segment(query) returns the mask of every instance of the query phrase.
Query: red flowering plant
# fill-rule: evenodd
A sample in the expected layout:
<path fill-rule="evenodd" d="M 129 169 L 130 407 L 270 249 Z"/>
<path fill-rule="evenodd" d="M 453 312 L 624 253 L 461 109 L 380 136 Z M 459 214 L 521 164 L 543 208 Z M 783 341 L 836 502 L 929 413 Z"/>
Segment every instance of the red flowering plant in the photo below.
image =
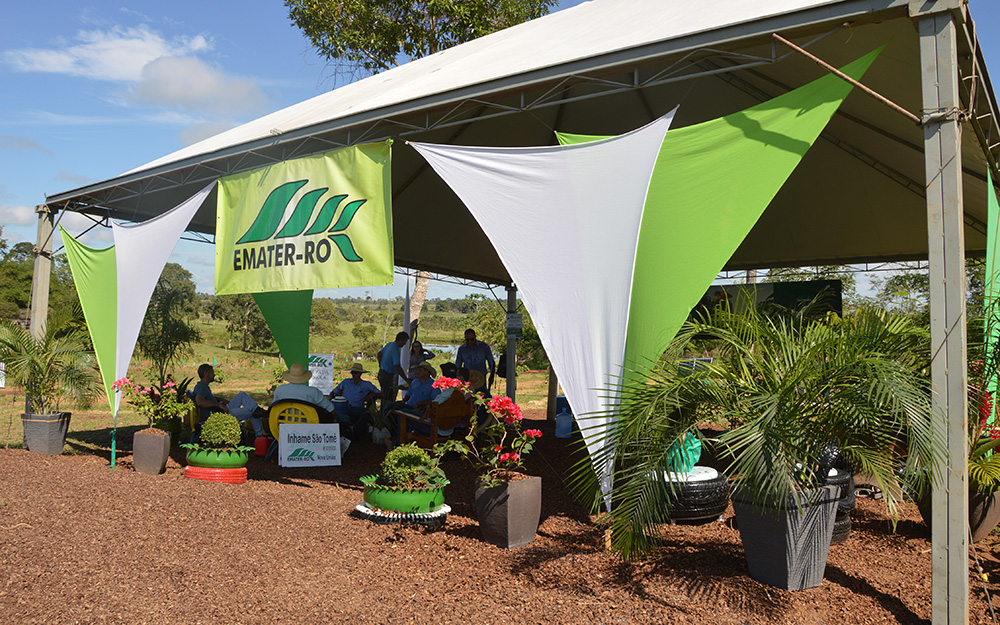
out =
<path fill-rule="evenodd" d="M 479 477 L 486 489 L 504 482 L 518 479 L 524 469 L 523 460 L 532 448 L 535 440 L 541 437 L 541 431 L 536 429 L 522 429 L 523 416 L 520 407 L 507 396 L 498 396 L 487 399 L 483 394 L 473 390 L 468 383 L 458 379 L 442 376 L 433 382 L 434 388 L 471 394 L 478 406 L 486 409 L 488 416 L 482 425 L 478 423 L 478 410 L 474 411 L 468 424 L 468 433 L 463 439 L 452 439 L 436 445 L 434 449 L 438 457 L 450 452 L 458 453 L 471 463 L 480 473 Z"/>
<path fill-rule="evenodd" d="M 183 391 L 175 382 L 168 380 L 161 387 L 153 386 L 142 386 L 130 378 L 124 377 L 116 380 L 112 387 L 116 391 L 122 391 L 123 399 L 140 414 L 147 418 L 147 428 L 171 430 L 171 423 L 184 416 L 188 412 L 190 405 Z"/>
<path fill-rule="evenodd" d="M 1000 429 L 998 423 L 1000 408 L 994 409 L 994 395 L 986 388 L 989 380 L 996 379 L 996 375 L 989 372 L 994 368 L 979 360 L 974 360 L 969 363 L 969 381 L 968 385 L 970 420 L 969 474 L 970 488 L 982 494 L 989 494 L 1000 489 L 1000 453 L 994 453 L 1000 444 Z"/>

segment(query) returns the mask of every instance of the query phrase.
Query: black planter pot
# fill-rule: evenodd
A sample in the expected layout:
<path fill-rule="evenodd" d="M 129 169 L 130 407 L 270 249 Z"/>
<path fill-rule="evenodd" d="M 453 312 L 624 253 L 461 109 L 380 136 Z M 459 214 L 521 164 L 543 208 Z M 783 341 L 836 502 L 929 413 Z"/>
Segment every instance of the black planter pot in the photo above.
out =
<path fill-rule="evenodd" d="M 978 542 L 990 534 L 1000 523 L 1000 495 L 996 492 L 985 494 L 969 490 L 969 525 L 972 543 Z M 922 518 L 927 527 L 931 529 L 932 511 L 929 495 L 916 502 Z"/>
<path fill-rule="evenodd" d="M 484 488 L 477 479 L 475 495 L 476 510 L 482 536 L 486 541 L 503 548 L 512 549 L 526 545 L 533 541 L 539 524 L 541 504 L 541 477 L 534 476 L 523 480 L 502 483 L 496 487 Z"/>
<path fill-rule="evenodd" d="M 171 440 L 170 432 L 151 432 L 141 431 L 135 433 L 133 439 L 133 462 L 136 471 L 144 474 L 159 475 L 165 471 L 166 463 L 169 456 Z"/>
<path fill-rule="evenodd" d="M 24 434 L 24 447 L 33 452 L 48 455 L 60 455 L 63 451 L 71 415 L 70 411 L 44 415 L 22 414 L 22 422 Z"/>
<path fill-rule="evenodd" d="M 820 585 L 823 580 L 841 490 L 841 486 L 827 485 L 802 494 L 803 503 L 799 506 L 790 495 L 783 510 L 753 502 L 750 496 L 737 490 L 733 492 L 732 499 L 751 577 L 766 584 L 789 590 L 800 590 Z"/>

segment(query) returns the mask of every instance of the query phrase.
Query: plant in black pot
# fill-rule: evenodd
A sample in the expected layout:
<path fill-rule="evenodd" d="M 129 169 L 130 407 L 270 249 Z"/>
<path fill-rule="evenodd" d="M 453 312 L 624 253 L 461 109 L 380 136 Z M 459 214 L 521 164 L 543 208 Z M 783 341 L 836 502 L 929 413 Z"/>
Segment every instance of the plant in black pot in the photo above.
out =
<path fill-rule="evenodd" d="M 147 419 L 147 427 L 135 433 L 133 437 L 133 463 L 137 472 L 156 475 L 164 472 L 170 448 L 172 432 L 179 432 L 181 419 L 189 410 L 191 404 L 183 392 L 191 378 L 186 379 L 179 385 L 171 381 L 165 382 L 162 387 L 151 386 L 143 387 L 126 377 L 116 381 L 113 386 L 113 390 L 121 390 L 124 398 L 137 412 Z"/>
<path fill-rule="evenodd" d="M 615 485 L 611 493 L 612 546 L 627 558 L 647 553 L 654 543 L 648 539 L 666 519 L 664 502 L 673 494 L 657 477 L 667 467 L 666 448 L 708 420 L 722 425 L 722 433 L 712 442 L 733 481 L 733 502 L 751 576 L 770 585 L 796 590 L 821 584 L 841 488 L 827 483 L 829 447 L 836 444 L 842 459 L 875 479 L 882 489 L 891 516 L 898 512 L 901 475 L 896 464 L 928 468 L 940 461 L 942 445 L 930 427 L 931 393 L 925 370 L 929 342 L 925 331 L 906 318 L 869 308 L 843 318 L 819 311 L 818 301 L 794 310 L 750 308 L 737 314 L 722 308 L 683 326 L 662 360 L 653 370 L 627 377 L 621 388 L 621 416 L 614 441 Z M 693 371 L 678 367 L 679 355 L 709 348 L 715 360 Z"/>
<path fill-rule="evenodd" d="M 387 452 L 378 475 L 363 476 L 359 479 L 364 485 L 364 502 L 369 510 L 400 515 L 421 515 L 440 511 L 444 505 L 444 488 L 449 482 L 439 464 L 439 459 L 413 443 L 401 445 Z"/>
<path fill-rule="evenodd" d="M 469 420 L 467 433 L 463 438 L 447 440 L 434 446 L 435 453 L 441 456 L 455 452 L 472 464 L 479 474 L 476 484 L 475 503 L 481 534 L 486 541 L 498 546 L 510 549 L 521 547 L 533 541 L 539 524 L 541 511 L 541 477 L 524 474 L 524 460 L 542 433 L 536 429 L 522 429 L 523 416 L 520 407 L 507 396 L 496 396 L 488 399 L 461 380 L 442 376 L 434 382 L 434 387 L 472 394 L 476 403 L 485 415 L 480 423 L 480 410 L 474 411 Z"/>
<path fill-rule="evenodd" d="M 6 381 L 26 395 L 26 409 L 22 417 L 24 432 L 24 447 L 33 452 L 51 455 L 62 454 L 71 414 L 60 410 L 60 399 L 68 399 L 80 408 L 88 408 L 97 395 L 99 383 L 95 363 L 86 331 L 75 328 L 72 322 L 74 317 L 66 315 L 52 319 L 37 338 L 27 329 L 9 320 L 0 321 L 0 362 L 4 362 Z"/>
<path fill-rule="evenodd" d="M 187 450 L 186 458 L 189 467 L 224 470 L 241 469 L 245 479 L 245 467 L 249 458 L 249 453 L 254 447 L 240 445 L 242 431 L 238 420 L 234 416 L 224 413 L 213 413 L 202 425 L 198 443 L 185 443 L 180 446 Z M 193 472 L 192 476 L 199 475 L 205 472 Z"/>

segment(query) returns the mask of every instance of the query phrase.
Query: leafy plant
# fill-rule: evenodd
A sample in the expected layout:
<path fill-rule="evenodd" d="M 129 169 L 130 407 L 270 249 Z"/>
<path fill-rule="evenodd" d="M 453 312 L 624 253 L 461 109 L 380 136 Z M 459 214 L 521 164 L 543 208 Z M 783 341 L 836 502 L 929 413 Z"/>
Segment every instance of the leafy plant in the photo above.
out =
<path fill-rule="evenodd" d="M 113 386 L 113 390 L 121 390 L 126 401 L 140 414 L 146 417 L 148 428 L 170 429 L 170 423 L 183 418 L 189 411 L 191 405 L 183 391 L 192 378 L 187 378 L 179 385 L 171 381 L 165 382 L 162 387 L 154 386 L 142 387 L 129 378 L 123 377 L 116 381 Z"/>
<path fill-rule="evenodd" d="M 213 413 L 202 425 L 199 446 L 203 448 L 239 448 L 241 437 L 241 430 L 239 422 L 234 416 L 223 413 Z"/>
<path fill-rule="evenodd" d="M 45 414 L 59 410 L 59 399 L 68 398 L 81 408 L 88 408 L 98 394 L 98 377 L 92 352 L 87 349 L 89 339 L 85 331 L 77 329 L 65 329 L 72 319 L 64 314 L 53 319 L 44 329 L 40 338 L 35 338 L 29 330 L 9 320 L 0 320 L 0 362 L 5 363 L 6 381 L 24 392 L 33 414 Z"/>
<path fill-rule="evenodd" d="M 486 422 L 480 427 L 478 421 L 478 411 L 474 411 L 468 423 L 468 434 L 462 439 L 452 439 L 435 445 L 434 451 L 439 456 L 452 452 L 458 453 L 473 465 L 480 473 L 479 478 L 487 488 L 496 486 L 524 470 L 523 459 L 532 449 L 534 441 L 543 434 L 537 429 L 521 430 L 522 410 L 507 396 L 496 396 L 487 400 L 482 393 L 474 392 L 468 383 L 458 379 L 441 376 L 432 385 L 439 389 L 452 389 L 456 392 L 472 393 L 478 407 L 485 408 L 488 414 Z"/>
<path fill-rule="evenodd" d="M 424 488 L 439 483 L 445 479 L 445 474 L 439 466 L 439 457 L 433 457 L 425 450 L 412 443 L 398 446 L 387 453 L 381 466 L 380 481 L 392 486 L 401 488 L 414 489 Z"/>
<path fill-rule="evenodd" d="M 818 475 L 828 463 L 830 445 L 838 446 L 843 459 L 876 479 L 892 516 L 897 513 L 901 478 L 896 464 L 905 464 L 911 475 L 916 468 L 930 469 L 940 462 L 942 443 L 930 426 L 931 390 L 925 370 L 929 341 L 925 330 L 914 325 L 908 318 L 866 308 L 842 319 L 832 314 L 815 319 L 815 302 L 793 311 L 773 307 L 768 314 L 754 308 L 737 314 L 720 307 L 702 319 L 686 323 L 669 347 L 666 358 L 650 370 L 628 374 L 615 391 L 620 393 L 620 421 L 604 452 L 593 458 L 593 464 L 609 463 L 615 470 L 611 501 L 612 546 L 626 559 L 647 552 L 666 517 L 676 486 L 661 477 L 669 468 L 670 448 L 688 434 L 702 436 L 699 426 L 709 420 L 727 429 L 713 442 L 729 465 L 726 472 L 734 479 L 734 486 L 755 500 L 783 506 L 790 499 L 801 503 L 804 491 L 819 483 Z M 693 368 L 678 362 L 696 336 L 711 344 L 716 361 Z M 600 492 L 589 465 L 576 467 L 575 482 L 580 493 Z"/>

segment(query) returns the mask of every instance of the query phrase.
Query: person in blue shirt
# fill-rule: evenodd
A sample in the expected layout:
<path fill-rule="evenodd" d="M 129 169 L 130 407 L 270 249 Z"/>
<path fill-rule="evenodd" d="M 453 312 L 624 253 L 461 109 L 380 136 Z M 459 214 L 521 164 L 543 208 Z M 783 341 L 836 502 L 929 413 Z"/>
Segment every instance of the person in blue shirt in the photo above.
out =
<path fill-rule="evenodd" d="M 485 343 L 477 341 L 475 330 L 469 328 L 464 332 L 465 342 L 457 351 L 455 363 L 458 368 L 464 367 L 472 371 L 478 371 L 484 374 L 484 379 L 488 375 L 488 383 L 482 387 L 475 389 L 484 392 L 491 388 L 495 378 L 495 361 L 490 347 Z"/>
<path fill-rule="evenodd" d="M 379 351 L 377 356 L 380 364 L 378 379 L 382 397 L 382 408 L 383 412 L 388 405 L 396 400 L 398 389 L 397 376 L 405 380 L 410 381 L 401 364 L 402 347 L 409 341 L 409 335 L 405 332 L 399 332 L 394 341 L 387 344 Z"/>
<path fill-rule="evenodd" d="M 360 440 L 367 432 L 370 418 L 370 414 L 367 406 L 368 402 L 380 396 L 380 390 L 372 383 L 366 380 L 362 380 L 362 376 L 365 372 L 363 364 L 356 361 L 349 370 L 351 377 L 340 382 L 333 390 L 331 396 L 343 396 L 347 401 L 347 417 L 351 424 L 356 440 Z"/>
<path fill-rule="evenodd" d="M 440 395 L 440 390 L 432 386 L 436 375 L 436 370 L 430 364 L 425 361 L 416 366 L 416 376 L 410 382 L 410 386 L 403 398 L 406 405 L 403 409 L 416 414 L 422 414 L 433 399 Z"/>

